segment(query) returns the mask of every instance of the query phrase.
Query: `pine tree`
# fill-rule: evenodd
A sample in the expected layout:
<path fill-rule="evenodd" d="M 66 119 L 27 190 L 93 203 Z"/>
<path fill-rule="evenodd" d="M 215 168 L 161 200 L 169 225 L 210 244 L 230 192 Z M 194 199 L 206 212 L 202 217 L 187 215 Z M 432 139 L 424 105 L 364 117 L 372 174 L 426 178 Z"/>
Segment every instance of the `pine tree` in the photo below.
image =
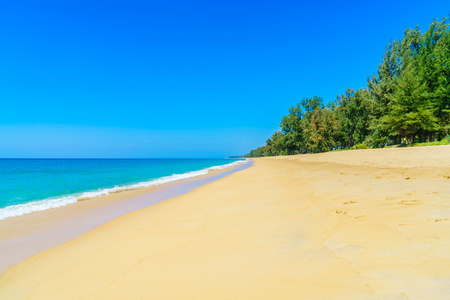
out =
<path fill-rule="evenodd" d="M 403 73 L 396 86 L 392 95 L 390 97 L 390 110 L 388 114 L 380 119 L 384 130 L 385 130 L 392 136 L 397 135 L 406 139 L 406 143 L 413 143 L 416 135 L 425 132 L 429 133 L 438 129 L 437 122 L 437 118 L 433 115 L 432 105 L 428 97 L 426 82 L 420 82 L 420 77 L 412 66 L 409 66 Z"/>

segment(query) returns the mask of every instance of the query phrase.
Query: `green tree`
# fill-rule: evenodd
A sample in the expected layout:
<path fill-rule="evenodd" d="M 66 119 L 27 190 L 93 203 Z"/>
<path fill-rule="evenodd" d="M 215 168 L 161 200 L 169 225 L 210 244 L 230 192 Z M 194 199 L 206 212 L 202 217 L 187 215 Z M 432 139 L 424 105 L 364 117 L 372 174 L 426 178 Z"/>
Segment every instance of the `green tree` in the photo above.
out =
<path fill-rule="evenodd" d="M 311 134 L 315 131 L 311 129 L 314 113 L 320 109 L 324 108 L 323 98 L 316 96 L 312 98 L 303 98 L 300 103 L 304 109 L 304 113 L 302 115 L 302 127 L 304 146 L 304 152 L 316 152 L 316 147 L 312 146 L 315 143 L 311 143 Z M 317 120 L 317 115 L 316 118 Z"/>
<path fill-rule="evenodd" d="M 397 135 L 406 139 L 406 143 L 413 143 L 416 135 L 425 132 L 432 132 L 438 129 L 437 120 L 433 113 L 432 105 L 428 97 L 427 87 L 425 83 L 420 81 L 420 77 L 411 65 L 403 73 L 394 91 L 390 97 L 390 110 L 388 114 L 380 119 L 383 127 L 392 136 Z"/>
<path fill-rule="evenodd" d="M 429 29 L 424 34 L 422 38 L 422 47 L 417 60 L 417 68 L 421 70 L 421 74 L 428 87 L 434 110 L 435 115 L 438 119 L 441 134 L 440 138 L 448 134 L 450 127 L 450 39 L 450 32 L 447 18 L 443 18 L 441 22 L 434 20 Z"/>
<path fill-rule="evenodd" d="M 363 143 L 363 142 L 369 134 L 369 102 L 370 96 L 367 89 L 360 89 L 357 91 L 348 88 L 344 94 L 336 98 L 335 105 L 336 116 L 339 121 L 339 129 L 340 131 L 338 141 L 345 147 L 349 148 L 357 144 Z"/>
<path fill-rule="evenodd" d="M 285 141 L 283 133 L 280 131 L 278 131 L 273 134 L 271 139 L 272 141 L 272 151 L 273 155 L 286 155 L 288 154 L 285 146 Z"/>
<path fill-rule="evenodd" d="M 302 111 L 299 103 L 294 107 L 289 108 L 289 114 L 283 117 L 282 118 L 280 125 L 279 125 L 284 136 L 284 144 L 285 150 L 287 154 L 297 154 L 301 153 L 305 151 L 303 136 L 302 119 Z"/>
<path fill-rule="evenodd" d="M 335 140 L 338 133 L 338 121 L 335 116 L 333 112 L 330 108 L 323 108 L 319 106 L 312 112 L 308 125 L 305 129 L 305 132 L 308 136 L 307 145 L 308 149 L 312 152 L 322 152 L 329 151 L 336 145 Z"/>
<path fill-rule="evenodd" d="M 368 107 L 370 111 L 369 124 L 371 132 L 371 136 L 369 138 L 370 143 L 377 145 L 381 145 L 387 143 L 388 139 L 388 134 L 381 124 L 380 119 L 388 113 L 388 111 L 390 100 L 389 95 L 391 95 L 401 72 L 401 53 L 400 49 L 401 45 L 398 41 L 392 41 L 387 46 L 383 55 L 382 61 L 378 67 L 377 73 L 369 77 L 367 84 L 371 97 L 369 100 Z"/>

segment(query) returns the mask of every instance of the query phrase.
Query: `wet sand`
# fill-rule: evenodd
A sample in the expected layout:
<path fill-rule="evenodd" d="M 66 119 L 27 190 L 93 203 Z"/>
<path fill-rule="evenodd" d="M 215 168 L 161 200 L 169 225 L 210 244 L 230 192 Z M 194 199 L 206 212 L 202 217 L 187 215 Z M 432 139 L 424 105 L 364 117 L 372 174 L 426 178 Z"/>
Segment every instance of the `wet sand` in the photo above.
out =
<path fill-rule="evenodd" d="M 234 172 L 247 168 L 251 165 L 250 161 L 244 164 L 217 170 L 210 170 L 207 174 L 164 184 L 138 189 L 122 191 L 105 196 L 83 200 L 76 203 L 65 206 L 0 220 L 0 274 L 10 267 L 42 251 L 52 248 L 69 241 L 113 219 L 130 212 L 143 208 L 188 192 L 195 188 L 207 183 L 224 177 Z"/>
<path fill-rule="evenodd" d="M 191 192 L 117 218 L 67 243 L 40 253 L 9 269 L 0 278 L 0 299 L 9 299 L 229 299 L 447 299 L 450 294 L 450 145 L 434 147 L 360 150 L 309 155 L 255 159 L 254 166 L 197 188 Z"/>

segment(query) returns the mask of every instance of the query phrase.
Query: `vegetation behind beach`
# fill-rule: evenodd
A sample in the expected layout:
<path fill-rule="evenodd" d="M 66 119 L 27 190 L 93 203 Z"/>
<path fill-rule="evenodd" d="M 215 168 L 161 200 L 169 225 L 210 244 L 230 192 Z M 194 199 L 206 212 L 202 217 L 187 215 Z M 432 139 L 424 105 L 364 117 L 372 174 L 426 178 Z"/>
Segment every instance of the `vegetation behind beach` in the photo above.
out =
<path fill-rule="evenodd" d="M 413 29 L 406 29 L 402 39 L 391 41 L 386 48 L 376 73 L 368 77 L 367 87 L 356 90 L 349 88 L 332 102 L 325 105 L 322 97 L 305 98 L 294 107 L 289 108 L 289 113 L 281 119 L 280 131 L 274 132 L 265 145 L 251 151 L 245 157 L 254 157 L 324 152 L 336 149 L 366 148 L 371 147 L 377 148 L 397 144 L 410 145 L 419 142 L 435 142 L 446 144 L 450 143 L 449 135 L 450 123 L 450 34 L 448 18 L 443 17 L 442 21 L 435 20 L 426 32 L 421 32 L 418 26 Z"/>

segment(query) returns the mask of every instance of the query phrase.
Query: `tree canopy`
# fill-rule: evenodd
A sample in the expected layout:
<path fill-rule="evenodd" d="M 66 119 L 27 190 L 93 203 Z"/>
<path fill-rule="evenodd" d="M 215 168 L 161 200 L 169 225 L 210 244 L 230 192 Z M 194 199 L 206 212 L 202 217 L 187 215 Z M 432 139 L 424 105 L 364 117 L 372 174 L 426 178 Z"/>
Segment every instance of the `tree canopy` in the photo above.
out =
<path fill-rule="evenodd" d="M 320 97 L 304 98 L 296 105 L 288 109 L 288 114 L 281 119 L 280 130 L 276 132 L 266 141 L 266 145 L 251 151 L 245 156 L 253 157 L 323 152 L 338 148 L 371 147 L 382 147 L 389 144 L 406 143 L 440 140 L 448 137 L 450 129 L 450 31 L 448 19 L 444 17 L 441 21 L 434 20 L 426 32 L 421 32 L 419 27 L 412 29 L 406 29 L 402 39 L 391 41 L 386 47 L 376 73 L 368 77 L 367 86 L 356 90 L 348 88 L 342 95 L 338 95 L 334 101 L 325 105 L 324 100 Z"/>

